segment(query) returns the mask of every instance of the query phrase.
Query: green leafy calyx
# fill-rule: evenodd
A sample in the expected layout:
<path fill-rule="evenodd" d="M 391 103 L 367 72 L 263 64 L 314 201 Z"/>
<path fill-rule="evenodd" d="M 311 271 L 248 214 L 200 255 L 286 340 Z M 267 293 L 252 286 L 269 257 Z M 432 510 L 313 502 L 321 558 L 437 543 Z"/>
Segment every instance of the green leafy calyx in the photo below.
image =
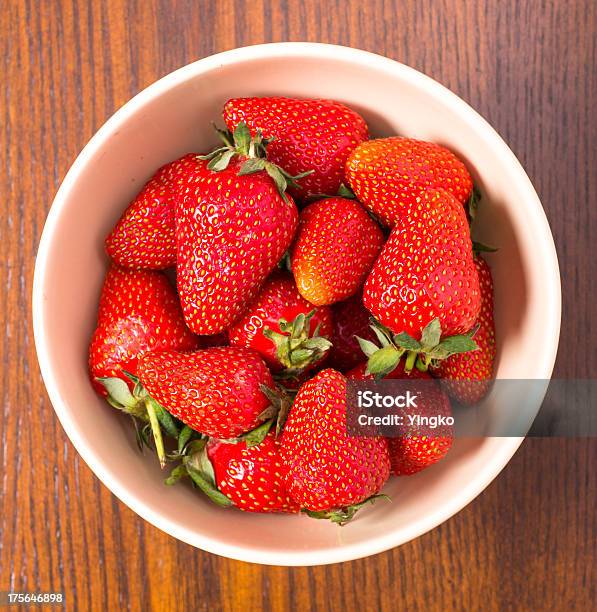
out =
<path fill-rule="evenodd" d="M 283 429 L 291 407 L 292 407 L 294 397 L 282 385 L 278 384 L 274 390 L 264 385 L 260 385 L 261 390 L 271 403 L 274 412 L 276 428 L 276 438 L 280 435 Z"/>
<path fill-rule="evenodd" d="M 331 342 L 326 338 L 319 335 L 319 326 L 310 334 L 311 321 L 316 311 L 312 311 L 306 315 L 302 313 L 298 314 L 292 322 L 288 322 L 284 319 L 280 319 L 279 323 L 280 333 L 266 327 L 263 331 L 263 335 L 272 341 L 276 349 L 276 357 L 286 370 L 286 374 L 294 375 L 302 372 L 320 360 L 332 346 Z"/>
<path fill-rule="evenodd" d="M 373 504 L 379 499 L 383 499 L 391 501 L 387 495 L 383 494 L 376 494 L 359 503 L 341 508 L 322 511 L 312 511 L 307 509 L 303 509 L 302 512 L 312 518 L 329 520 L 341 526 L 342 526 L 351 521 L 359 509 L 369 504 Z"/>
<path fill-rule="evenodd" d="M 149 446 L 149 432 L 153 437 L 155 448 L 161 467 L 165 466 L 167 458 L 163 437 L 164 433 L 173 438 L 177 438 L 179 434 L 179 427 L 176 420 L 165 408 L 149 395 L 136 375 L 123 370 L 123 374 L 134 384 L 132 393 L 125 381 L 117 377 L 99 377 L 95 379 L 107 390 L 107 402 L 113 407 L 124 412 L 132 417 L 135 423 L 138 444 L 141 449 L 145 446 Z"/>
<path fill-rule="evenodd" d="M 257 130 L 255 136 L 251 136 L 250 130 L 244 122 L 240 122 L 232 133 L 227 130 L 223 130 L 214 125 L 216 131 L 223 144 L 206 155 L 199 156 L 200 159 L 209 160 L 208 169 L 217 172 L 225 170 L 233 158 L 237 156 L 245 158 L 238 172 L 239 176 L 248 175 L 264 170 L 274 182 L 278 191 L 283 199 L 287 202 L 286 191 L 288 187 L 300 187 L 297 181 L 312 173 L 312 170 L 292 176 L 287 171 L 266 159 L 266 146 L 272 142 L 274 138 L 264 138 L 260 130 Z"/>
<path fill-rule="evenodd" d="M 199 489 L 213 502 L 222 507 L 227 507 L 232 505 L 232 501 L 217 488 L 215 474 L 213 466 L 208 456 L 207 447 L 208 438 L 202 436 L 198 439 L 193 440 L 185 445 L 182 457 L 182 462 L 173 469 L 169 477 L 165 480 L 165 484 L 170 485 L 176 484 L 180 480 L 185 477 L 189 477 L 194 486 Z"/>
<path fill-rule="evenodd" d="M 408 373 L 415 367 L 419 370 L 423 371 L 454 354 L 467 352 L 479 349 L 473 337 L 477 330 L 476 327 L 466 334 L 450 336 L 442 338 L 440 321 L 436 317 L 422 330 L 421 341 L 417 340 L 405 332 L 394 334 L 390 329 L 373 319 L 371 326 L 379 341 L 380 346 L 362 338 L 357 338 L 361 348 L 368 359 L 367 366 L 367 373 L 373 374 L 377 380 L 389 375 L 396 367 L 403 356 L 405 359 L 404 369 Z"/>

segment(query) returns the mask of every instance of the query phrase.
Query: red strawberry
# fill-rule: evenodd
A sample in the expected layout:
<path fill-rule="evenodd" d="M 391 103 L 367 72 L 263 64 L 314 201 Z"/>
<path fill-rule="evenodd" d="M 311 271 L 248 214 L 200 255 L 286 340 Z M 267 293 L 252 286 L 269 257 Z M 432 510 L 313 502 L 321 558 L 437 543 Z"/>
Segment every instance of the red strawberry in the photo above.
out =
<path fill-rule="evenodd" d="M 259 352 L 268 365 L 276 371 L 284 368 L 300 370 L 313 366 L 320 362 L 330 345 L 326 338 L 332 333 L 332 317 L 329 307 L 315 307 L 299 295 L 294 280 L 289 274 L 279 271 L 272 274 L 257 297 L 245 313 L 228 331 L 231 345 L 249 347 Z"/>
<path fill-rule="evenodd" d="M 397 476 L 403 476 L 415 474 L 441 460 L 448 452 L 452 445 L 453 435 L 447 431 L 441 436 L 436 437 L 422 436 L 416 436 L 400 438 L 388 438 L 388 446 L 390 457 L 392 473 Z M 441 413 L 433 409 L 433 415 Z"/>
<path fill-rule="evenodd" d="M 249 151 L 263 146 L 257 142 L 252 144 L 245 125 L 235 133 L 235 143 L 217 150 L 209 163 L 207 172 L 201 175 L 179 204 L 177 210 L 177 279 L 180 298 L 186 322 L 195 333 L 212 335 L 223 331 L 242 315 L 290 244 L 297 226 L 297 212 L 295 204 L 283 192 L 289 178 L 263 159 L 248 159 Z"/>
<path fill-rule="evenodd" d="M 296 193 L 302 196 L 320 194 L 336 195 L 344 178 L 344 165 L 350 152 L 368 137 L 368 127 L 361 116 L 341 103 L 330 100 L 305 100 L 277 97 L 241 98 L 228 100 L 224 108 L 224 120 L 231 131 L 241 122 L 246 123 L 253 134 L 259 129 L 265 137 L 274 139 L 267 149 L 267 158 L 292 174 L 301 174 L 307 171 L 314 171 L 301 181 L 301 187 Z"/>
<path fill-rule="evenodd" d="M 301 211 L 297 236 L 291 252 L 291 266 L 300 294 L 311 303 L 318 305 L 326 305 L 346 299 L 358 292 L 382 247 L 384 238 L 380 229 L 357 201 L 343 198 L 330 198 L 314 202 Z"/>
<path fill-rule="evenodd" d="M 346 371 L 356 366 L 364 358 L 356 337 L 372 341 L 376 338 L 370 326 L 371 320 L 371 315 L 365 308 L 362 301 L 362 297 L 360 293 L 345 301 L 334 304 L 332 308 L 334 326 L 334 330 L 330 338 L 332 345 L 330 351 L 329 362 L 330 366 L 341 371 Z"/>
<path fill-rule="evenodd" d="M 382 438 L 349 437 L 347 433 L 346 414 L 346 378 L 336 370 L 326 369 L 304 384 L 300 389 L 288 416 L 281 439 L 280 455 L 287 470 L 286 485 L 291 497 L 304 508 L 315 513 L 318 518 L 326 517 L 341 522 L 349 519 L 354 512 L 354 507 L 378 493 L 388 477 L 390 468 L 386 441 Z M 335 514 L 331 509 L 340 509 Z"/>
<path fill-rule="evenodd" d="M 464 164 L 450 151 L 444 147 L 436 144 L 403 137 L 391 137 L 368 141 L 363 143 L 353 150 L 346 163 L 346 179 L 359 200 L 385 224 L 392 228 L 404 214 L 406 209 L 416 205 L 421 192 L 428 188 L 438 189 L 442 188 L 449 192 L 463 205 L 468 199 L 472 190 L 472 180 Z"/>
<path fill-rule="evenodd" d="M 472 404 L 481 400 L 489 390 L 493 373 L 493 364 L 496 353 L 495 329 L 493 314 L 493 282 L 489 265 L 478 255 L 475 262 L 479 278 L 481 297 L 481 308 L 477 323 L 479 327 L 474 336 L 474 340 L 479 347 L 476 351 L 454 355 L 439 363 L 439 367 L 432 372 L 444 380 L 444 385 L 448 393 L 457 400 L 465 404 Z"/>
<path fill-rule="evenodd" d="M 166 349 L 192 350 L 198 346 L 198 339 L 186 327 L 175 291 L 161 272 L 128 270 L 114 265 L 107 272 L 100 298 L 97 327 L 93 335 L 89 350 L 89 367 L 95 390 L 106 396 L 106 388 L 95 379 L 106 377 L 119 377 L 132 388 L 132 381 L 122 373 L 123 369 L 135 375 L 139 357 L 148 351 Z"/>
<path fill-rule="evenodd" d="M 469 229 L 464 208 L 451 194 L 442 190 L 428 190 L 421 193 L 417 200 L 398 221 L 366 281 L 364 291 L 364 304 L 380 322 L 397 334 L 404 332 L 418 340 L 426 326 L 437 317 L 443 336 L 467 333 L 478 317 L 480 306 L 479 280 L 473 259 Z"/>
<path fill-rule="evenodd" d="M 299 512 L 300 506 L 291 499 L 284 486 L 284 470 L 279 453 L 279 444 L 273 430 L 258 444 L 250 447 L 244 440 L 232 444 L 210 439 L 207 446 L 207 453 L 215 472 L 215 479 L 218 489 L 230 499 L 236 507 L 249 512 Z"/>
<path fill-rule="evenodd" d="M 207 165 L 194 154 L 189 154 L 162 167 L 157 171 L 128 207 L 106 240 L 106 251 L 115 262 L 129 268 L 162 269 L 176 265 L 175 213 L 176 203 L 185 187 L 192 183 Z"/>
<path fill-rule="evenodd" d="M 158 402 L 170 413 L 190 427 L 209 436 L 219 438 L 233 438 L 257 426 L 263 419 L 264 410 L 271 405 L 261 387 L 274 388 L 272 376 L 258 353 L 249 349 L 234 347 L 204 349 L 190 353 L 182 353 L 175 351 L 165 351 L 148 353 L 141 358 L 138 365 L 138 375 L 148 394 Z"/>
<path fill-rule="evenodd" d="M 453 438 L 453 428 L 448 425 L 443 425 L 434 430 L 434 435 L 430 436 L 427 428 L 423 428 L 423 435 L 417 435 L 416 429 L 409 427 L 409 435 L 397 437 L 387 438 L 392 472 L 396 476 L 414 474 L 437 462 L 445 456 L 451 447 Z M 385 379 L 411 379 L 427 381 L 418 394 L 417 409 L 409 408 L 403 409 L 404 416 L 439 416 L 448 417 L 452 415 L 449 399 L 438 384 L 434 382 L 428 372 L 422 372 L 416 369 L 406 372 L 403 359 L 391 372 L 385 375 Z M 357 380 L 371 380 L 375 377 L 367 372 L 367 364 L 363 363 L 346 374 L 348 379 Z"/>

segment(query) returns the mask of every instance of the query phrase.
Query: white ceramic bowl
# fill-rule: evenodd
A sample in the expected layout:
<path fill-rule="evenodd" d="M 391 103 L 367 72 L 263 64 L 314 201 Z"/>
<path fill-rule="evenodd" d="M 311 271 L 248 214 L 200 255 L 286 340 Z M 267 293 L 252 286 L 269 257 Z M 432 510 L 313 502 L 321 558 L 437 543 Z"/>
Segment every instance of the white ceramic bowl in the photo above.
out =
<path fill-rule="evenodd" d="M 219 121 L 223 103 L 232 96 L 273 95 L 332 98 L 345 102 L 364 115 L 373 135 L 403 134 L 447 145 L 466 162 L 485 198 L 477 230 L 481 238 L 500 247 L 499 253 L 490 258 L 495 280 L 498 345 L 497 374 L 499 378 L 550 378 L 555 358 L 560 325 L 560 284 L 557 258 L 551 233 L 538 197 L 517 159 L 491 126 L 456 95 L 423 74 L 384 57 L 344 47 L 305 43 L 280 43 L 233 50 L 197 61 L 157 81 L 126 104 L 102 127 L 82 151 L 65 178 L 54 201 L 45 226 L 36 263 L 33 297 L 34 332 L 41 370 L 53 406 L 70 440 L 96 475 L 120 499 L 147 521 L 182 541 L 214 553 L 245 561 L 282 565 L 312 565 L 351 560 L 393 548 L 437 526 L 465 506 L 497 476 L 519 446 L 523 438 L 458 439 L 446 460 L 416 476 L 392 480 L 385 489 L 395 500 L 369 507 L 352 523 L 342 528 L 306 517 L 255 515 L 219 509 L 185 485 L 165 489 L 162 473 L 151 456 L 138 453 L 129 423 L 94 394 L 87 377 L 87 346 L 95 321 L 99 293 L 106 266 L 102 241 L 130 200 L 157 167 L 190 151 L 204 151 L 214 143 L 209 121 Z M 499 419 L 500 399 L 498 392 L 486 404 L 488 419 Z"/>

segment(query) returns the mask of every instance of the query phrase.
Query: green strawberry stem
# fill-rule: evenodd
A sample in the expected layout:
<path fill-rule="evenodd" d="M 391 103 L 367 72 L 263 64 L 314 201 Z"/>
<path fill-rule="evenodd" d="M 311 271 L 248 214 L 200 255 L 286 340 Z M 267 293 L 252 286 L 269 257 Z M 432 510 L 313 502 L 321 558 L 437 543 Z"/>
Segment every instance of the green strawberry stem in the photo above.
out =
<path fill-rule="evenodd" d="M 414 366 L 417 359 L 418 355 L 415 351 L 408 351 L 407 356 L 405 364 L 405 371 L 410 372 Z"/>
<path fill-rule="evenodd" d="M 293 176 L 279 166 L 266 159 L 266 147 L 274 138 L 264 139 L 261 131 L 257 130 L 255 136 L 251 136 L 248 126 L 244 122 L 240 122 L 232 134 L 226 130 L 222 130 L 213 125 L 224 145 L 215 149 L 207 155 L 199 156 L 200 159 L 209 160 L 208 169 L 217 172 L 225 170 L 233 158 L 237 156 L 246 158 L 239 171 L 239 176 L 251 174 L 264 170 L 274 182 L 279 193 L 285 202 L 289 202 L 285 191 L 289 187 L 299 187 L 297 181 L 311 174 L 313 169 Z"/>
<path fill-rule="evenodd" d="M 361 349 L 368 358 L 367 367 L 367 373 L 373 374 L 376 379 L 381 379 L 393 371 L 397 366 L 402 356 L 406 354 L 404 369 L 408 373 L 415 367 L 421 371 L 426 371 L 430 367 L 434 367 L 441 361 L 455 354 L 478 350 L 478 346 L 473 338 L 479 326 L 476 326 L 466 334 L 442 337 L 439 319 L 435 318 L 422 330 L 420 342 L 405 332 L 395 334 L 373 318 L 371 326 L 377 337 L 381 346 L 362 338 L 357 337 Z"/>
<path fill-rule="evenodd" d="M 417 355 L 415 366 L 419 371 L 423 372 L 427 371 L 431 364 L 432 360 L 428 355 Z"/>
<path fill-rule="evenodd" d="M 145 405 L 151 426 L 153 437 L 155 442 L 157 455 L 162 469 L 165 467 L 166 461 L 166 456 L 160 423 L 156 413 L 155 400 L 148 396 L 145 400 Z"/>
<path fill-rule="evenodd" d="M 327 338 L 319 336 L 319 326 L 315 329 L 313 335 L 310 335 L 311 320 L 315 313 L 315 309 L 306 315 L 301 313 L 290 323 L 280 318 L 279 325 L 281 332 L 277 332 L 267 327 L 263 331 L 263 335 L 272 341 L 276 349 L 276 357 L 285 369 L 284 375 L 297 375 L 320 360 L 331 347 L 331 343 Z"/>
<path fill-rule="evenodd" d="M 144 428 L 136 427 L 138 441 L 149 446 L 145 431 L 147 427 L 151 430 L 155 445 L 156 452 L 161 467 L 164 468 L 167 458 L 163 436 L 163 432 L 174 439 L 178 439 L 180 431 L 176 420 L 168 411 L 149 395 L 136 375 L 123 370 L 123 374 L 134 383 L 134 388 L 132 393 L 125 381 L 117 377 L 100 377 L 95 380 L 103 385 L 107 392 L 106 400 L 111 406 L 124 412 L 139 421 L 146 424 Z"/>

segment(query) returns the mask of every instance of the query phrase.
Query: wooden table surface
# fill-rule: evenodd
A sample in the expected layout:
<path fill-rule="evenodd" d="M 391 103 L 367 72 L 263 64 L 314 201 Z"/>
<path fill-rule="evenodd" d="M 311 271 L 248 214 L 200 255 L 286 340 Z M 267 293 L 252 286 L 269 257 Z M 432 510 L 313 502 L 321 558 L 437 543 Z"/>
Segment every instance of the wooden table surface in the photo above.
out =
<path fill-rule="evenodd" d="M 596 331 L 597 303 L 587 290 L 597 273 L 594 245 L 597 238 L 597 4 L 592 0 L 548 1 L 373 0 L 347 1 L 217 0 L 61 1 L 3 0 L 0 12 L 0 233 L 0 362 L 2 498 L 0 504 L 0 590 L 63 590 L 70 609 L 215 610 L 255 609 L 354 610 L 368 606 L 385 610 L 544 610 L 588 610 L 596 606 L 596 440 L 528 439 L 501 475 L 468 507 L 437 529 L 399 548 L 366 560 L 315 568 L 270 568 L 222 559 L 182 544 L 142 521 L 112 495 L 80 460 L 57 422 L 41 381 L 33 343 L 29 308 L 35 254 L 46 214 L 58 185 L 82 146 L 116 109 L 155 79 L 190 61 L 234 47 L 270 41 L 309 40 L 355 46 L 395 58 L 429 74 L 459 94 L 491 122 L 514 150 L 537 188 L 554 232 L 562 271 L 564 306 L 561 346 L 555 374 L 561 377 L 589 377 L 597 373 Z"/>

